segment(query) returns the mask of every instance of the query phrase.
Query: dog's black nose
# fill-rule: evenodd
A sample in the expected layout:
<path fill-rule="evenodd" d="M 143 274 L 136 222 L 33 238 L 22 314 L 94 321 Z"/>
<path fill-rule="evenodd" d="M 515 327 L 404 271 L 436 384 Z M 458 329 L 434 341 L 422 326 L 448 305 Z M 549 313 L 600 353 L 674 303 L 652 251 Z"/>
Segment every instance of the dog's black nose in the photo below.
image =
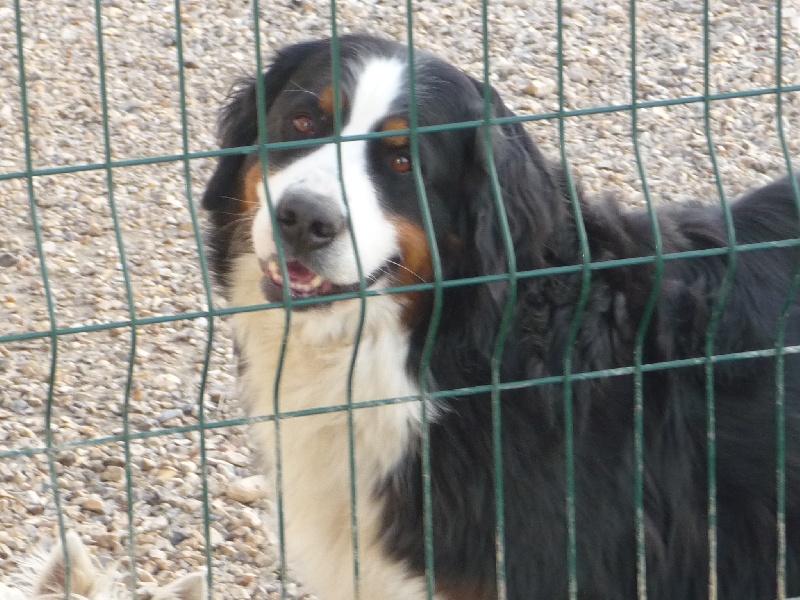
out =
<path fill-rule="evenodd" d="M 295 191 L 288 190 L 281 199 L 276 210 L 276 217 L 279 224 L 279 230 L 282 241 L 291 247 L 293 251 L 300 254 L 318 249 L 332 242 L 346 227 L 346 222 L 344 216 L 331 198 L 308 191 L 299 190 Z"/>

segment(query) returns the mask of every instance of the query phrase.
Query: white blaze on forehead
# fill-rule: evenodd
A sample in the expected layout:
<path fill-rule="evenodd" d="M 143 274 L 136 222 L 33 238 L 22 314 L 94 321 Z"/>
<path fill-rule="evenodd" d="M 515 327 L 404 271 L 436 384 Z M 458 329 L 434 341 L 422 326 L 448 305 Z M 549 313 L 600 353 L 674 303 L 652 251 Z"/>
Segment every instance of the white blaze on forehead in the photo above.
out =
<path fill-rule="evenodd" d="M 340 182 L 336 144 L 326 144 L 267 178 L 273 204 L 277 206 L 288 189 L 299 191 L 305 190 L 327 197 L 345 214 L 345 202 L 342 195 L 343 182 L 363 275 L 367 276 L 383 266 L 385 262 L 398 254 L 399 248 L 394 228 L 382 210 L 378 191 L 371 175 L 366 140 L 344 141 L 340 146 L 342 171 Z M 365 134 L 375 130 L 383 120 L 392 114 L 392 104 L 403 94 L 406 63 L 399 58 L 371 57 L 348 68 L 354 82 L 352 90 L 346 90 L 350 109 L 348 120 L 343 126 L 342 135 L 348 136 Z M 326 272 L 322 274 L 336 283 L 347 284 L 356 282 L 359 276 L 354 250 L 349 233 L 345 232 L 326 249 Z M 275 250 L 263 186 L 258 188 L 261 206 L 254 221 L 253 236 L 255 250 L 259 257 L 266 258 Z"/>
<path fill-rule="evenodd" d="M 390 114 L 391 106 L 399 97 L 403 88 L 403 77 L 406 71 L 406 64 L 395 58 L 372 58 L 364 63 L 360 71 L 355 77 L 356 83 L 355 89 L 351 97 L 351 109 L 349 121 L 342 130 L 343 135 L 356 135 L 369 132 L 382 120 Z"/>

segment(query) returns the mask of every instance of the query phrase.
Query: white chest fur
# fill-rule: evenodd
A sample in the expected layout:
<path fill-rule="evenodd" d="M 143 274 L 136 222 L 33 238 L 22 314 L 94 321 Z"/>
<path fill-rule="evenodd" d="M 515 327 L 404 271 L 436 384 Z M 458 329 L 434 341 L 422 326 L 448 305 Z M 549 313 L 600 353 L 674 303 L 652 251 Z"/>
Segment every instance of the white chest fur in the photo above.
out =
<path fill-rule="evenodd" d="M 280 456 L 284 530 L 287 555 L 302 577 L 323 600 L 354 600 L 352 505 L 357 508 L 360 600 L 409 600 L 427 597 L 421 579 L 410 575 L 403 566 L 388 559 L 378 539 L 383 504 L 373 491 L 412 444 L 421 416 L 420 401 L 412 401 L 353 410 L 353 437 L 356 496 L 352 502 L 349 420 L 347 411 L 328 412 L 280 419 Z M 398 303 L 388 297 L 372 297 L 367 299 L 364 323 L 351 381 L 348 382 L 361 306 L 357 299 L 338 304 L 329 311 L 315 310 L 291 313 L 289 334 L 277 388 L 275 384 L 287 320 L 283 309 L 236 314 L 233 320 L 235 334 L 244 364 L 239 391 L 250 416 L 273 415 L 276 402 L 280 413 L 346 405 L 349 393 L 353 402 L 419 396 L 415 384 L 406 374 L 408 335 L 400 321 Z M 259 286 L 261 272 L 253 254 L 238 258 L 232 302 L 236 307 L 264 303 Z M 276 487 L 276 424 L 269 421 L 253 425 L 254 441 L 272 485 Z"/>

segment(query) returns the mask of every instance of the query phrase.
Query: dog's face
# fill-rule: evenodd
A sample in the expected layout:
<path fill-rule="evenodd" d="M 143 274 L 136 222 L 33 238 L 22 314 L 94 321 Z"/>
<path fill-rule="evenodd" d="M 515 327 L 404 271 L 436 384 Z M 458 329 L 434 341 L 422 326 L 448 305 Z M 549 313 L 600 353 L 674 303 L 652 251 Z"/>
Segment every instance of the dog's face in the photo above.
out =
<path fill-rule="evenodd" d="M 462 243 L 463 208 L 483 170 L 481 146 L 475 126 L 420 133 L 418 160 L 424 199 L 419 195 L 409 135 L 411 105 L 407 48 L 393 42 L 359 37 L 345 37 L 340 40 L 340 78 L 338 102 L 332 74 L 332 51 L 329 41 L 301 44 L 282 51 L 265 75 L 266 137 L 269 144 L 303 141 L 302 147 L 269 149 L 266 154 L 266 187 L 262 173 L 263 162 L 259 152 L 246 157 L 233 155 L 222 159 L 204 199 L 204 206 L 223 215 L 244 214 L 252 217 L 250 241 L 265 274 L 261 286 L 268 301 L 281 301 L 287 288 L 292 298 L 320 297 L 358 290 L 361 276 L 370 290 L 432 280 L 431 244 L 423 226 L 422 202 L 426 202 L 432 218 L 434 238 L 441 254 L 456 252 Z M 418 53 L 415 69 L 418 124 L 422 127 L 477 121 L 483 118 L 482 86 L 453 67 L 429 55 Z M 257 97 L 254 81 L 235 96 L 222 118 L 223 146 L 251 145 L 258 142 Z M 277 252 L 278 239 L 283 247 L 288 278 L 284 279 Z M 337 109 L 344 141 L 337 144 L 329 139 L 336 134 Z M 360 136 L 378 133 L 380 137 L 363 140 Z M 329 138 L 316 145 L 313 140 Z"/>
<path fill-rule="evenodd" d="M 275 165 L 268 165 L 267 182 L 277 221 L 278 235 L 273 229 L 264 186 L 258 186 L 259 209 L 253 224 L 253 240 L 256 253 L 266 266 L 265 293 L 270 300 L 282 298 L 283 279 L 276 257 L 275 240 L 279 237 L 284 244 L 291 295 L 296 298 L 322 295 L 358 289 L 359 271 L 355 247 L 361 260 L 361 272 L 371 287 L 384 286 L 391 280 L 407 255 L 402 248 L 402 220 L 415 199 L 408 135 L 400 135 L 374 140 L 349 140 L 338 145 L 330 143 L 308 149 L 271 153 Z M 345 63 L 346 76 L 341 95 L 343 137 L 409 128 L 405 97 L 406 66 L 402 58 L 372 55 L 363 58 L 361 64 Z M 267 138 L 272 141 L 304 140 L 334 135 L 334 87 L 332 81 L 303 65 L 289 81 L 270 108 L 267 119 Z M 402 265 L 416 272 L 422 265 Z M 346 222 L 349 207 L 352 235 Z"/>

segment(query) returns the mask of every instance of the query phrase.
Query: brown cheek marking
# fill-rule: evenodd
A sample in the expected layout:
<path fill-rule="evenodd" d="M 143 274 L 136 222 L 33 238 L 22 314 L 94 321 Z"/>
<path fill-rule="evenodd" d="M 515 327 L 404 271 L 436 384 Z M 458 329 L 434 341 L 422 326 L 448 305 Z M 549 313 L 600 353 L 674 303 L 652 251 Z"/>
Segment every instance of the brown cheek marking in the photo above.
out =
<path fill-rule="evenodd" d="M 409 129 L 409 121 L 403 117 L 394 117 L 386 120 L 383 125 L 381 130 L 384 132 L 399 130 L 405 130 Z M 409 145 L 409 136 L 406 134 L 384 138 L 382 138 L 383 143 L 391 147 L 404 147 Z"/>
<path fill-rule="evenodd" d="M 392 218 L 397 235 L 402 254 L 402 267 L 397 274 L 397 282 L 399 286 L 407 286 L 433 281 L 433 267 L 430 246 L 424 230 L 419 226 L 401 218 Z M 430 294 L 426 292 L 409 292 L 399 295 L 404 306 L 403 319 L 408 326 L 415 326 L 427 311 L 430 303 Z"/>
<path fill-rule="evenodd" d="M 259 186 L 264 186 L 263 181 L 260 162 L 256 162 L 249 167 L 245 174 L 241 206 L 241 212 L 245 213 L 250 212 L 254 212 L 258 207 L 260 203 L 258 192 Z"/>

